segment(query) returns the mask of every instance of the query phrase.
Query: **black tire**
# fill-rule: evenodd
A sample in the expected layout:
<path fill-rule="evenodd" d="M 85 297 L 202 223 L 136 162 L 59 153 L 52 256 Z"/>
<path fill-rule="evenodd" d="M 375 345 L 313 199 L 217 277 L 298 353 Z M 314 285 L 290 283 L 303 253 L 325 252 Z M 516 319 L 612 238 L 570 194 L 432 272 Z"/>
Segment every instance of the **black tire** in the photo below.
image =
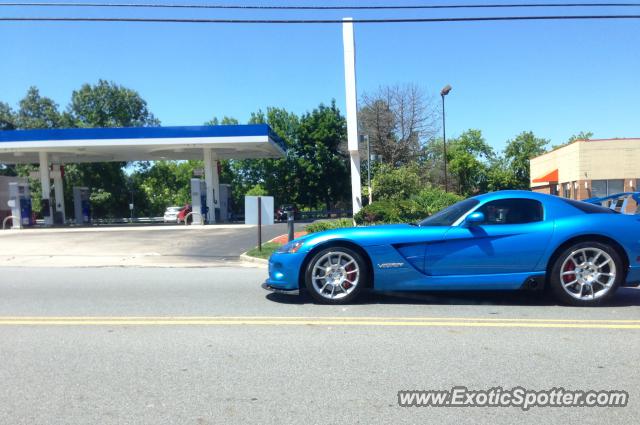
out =
<path fill-rule="evenodd" d="M 556 299 L 565 304 L 585 307 L 602 305 L 611 299 L 625 278 L 626 272 L 624 268 L 624 264 L 618 252 L 612 247 L 604 243 L 592 241 L 578 243 L 568 247 L 561 253 L 555 261 L 551 269 L 551 274 L 549 278 L 550 288 Z M 569 258 L 572 254 L 581 252 L 581 250 L 587 250 L 585 256 L 585 263 L 588 259 L 589 253 L 594 256 L 599 250 L 606 254 L 600 256 L 606 259 L 606 255 L 608 255 L 616 270 L 609 268 L 610 271 L 614 270 L 615 277 L 606 287 L 601 284 L 587 284 L 583 293 L 588 296 L 589 292 L 588 288 L 591 288 L 591 294 L 592 298 L 588 299 L 584 298 L 577 298 L 574 292 L 583 291 L 580 287 L 580 281 L 574 284 L 570 284 L 571 279 L 578 279 L 578 275 L 575 271 L 579 271 L 586 270 L 585 268 L 580 269 L 578 265 L 573 265 L 575 272 L 564 271 L 570 275 L 566 278 L 561 276 L 563 265 L 567 268 Z M 563 282 L 563 278 L 569 280 L 569 282 Z M 602 293 L 599 292 L 597 288 L 601 288 Z M 607 266 L 603 266 L 605 271 Z M 574 297 L 569 293 L 574 293 Z"/>
<path fill-rule="evenodd" d="M 349 248 L 343 247 L 331 247 L 320 251 L 314 255 L 307 265 L 305 272 L 305 285 L 308 292 L 317 302 L 325 304 L 347 304 L 353 302 L 363 291 L 369 284 L 370 277 L 367 263 L 364 259 L 361 254 Z M 328 293 L 330 288 L 323 291 L 320 290 L 319 285 L 314 284 L 314 270 L 316 265 L 325 264 L 328 255 L 331 260 L 331 255 L 337 256 L 341 266 L 336 268 L 336 273 L 342 273 L 342 283 L 339 285 L 331 284 L 334 288 L 335 297 L 330 297 Z M 351 266 L 350 256 L 357 267 L 357 280 L 353 276 L 355 271 L 348 271 Z M 344 289 L 348 285 L 352 282 L 347 277 L 358 282 Z M 323 277 L 316 275 L 315 277 L 316 281 Z M 341 295 L 343 289 L 345 294 Z M 339 270 L 342 266 L 342 272 Z"/>

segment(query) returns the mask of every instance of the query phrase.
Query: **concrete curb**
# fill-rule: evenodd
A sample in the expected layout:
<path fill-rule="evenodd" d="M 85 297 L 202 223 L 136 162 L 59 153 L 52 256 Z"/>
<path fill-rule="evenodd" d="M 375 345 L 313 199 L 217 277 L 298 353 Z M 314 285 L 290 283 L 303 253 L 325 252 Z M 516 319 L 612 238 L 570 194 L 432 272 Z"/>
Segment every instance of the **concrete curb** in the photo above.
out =
<path fill-rule="evenodd" d="M 263 265 L 266 266 L 268 265 L 268 260 L 249 256 L 245 253 L 242 253 L 239 258 L 243 261 L 250 262 Z"/>
<path fill-rule="evenodd" d="M 256 267 L 263 268 L 265 265 L 236 256 L 222 257 L 204 257 L 194 258 L 182 256 L 161 256 L 157 255 L 137 256 L 116 255 L 104 256 L 79 256 L 75 255 L 55 256 L 22 256 L 0 255 L 0 270 L 5 267 L 26 267 L 81 268 L 121 267 L 175 268 L 200 268 L 233 267 Z"/>

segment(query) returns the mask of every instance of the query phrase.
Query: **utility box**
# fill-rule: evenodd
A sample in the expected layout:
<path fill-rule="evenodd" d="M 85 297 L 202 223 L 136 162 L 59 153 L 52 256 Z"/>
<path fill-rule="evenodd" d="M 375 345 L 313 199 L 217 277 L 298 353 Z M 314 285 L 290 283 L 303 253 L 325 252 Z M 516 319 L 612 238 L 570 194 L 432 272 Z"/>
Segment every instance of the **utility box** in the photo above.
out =
<path fill-rule="evenodd" d="M 245 196 L 245 224 L 258 225 L 258 198 L 260 198 L 260 204 L 261 208 L 260 212 L 261 216 L 261 225 L 270 225 L 274 224 L 274 198 L 271 196 Z"/>
<path fill-rule="evenodd" d="M 76 224 L 81 225 L 85 225 L 90 224 L 91 220 L 90 195 L 90 190 L 86 187 L 73 187 L 74 211 Z"/>
<path fill-rule="evenodd" d="M 192 215 L 192 224 L 204 224 L 207 219 L 207 205 L 206 182 L 203 180 L 196 178 L 192 178 L 191 181 Z"/>
<path fill-rule="evenodd" d="M 29 226 L 33 224 L 32 217 L 32 207 L 29 186 L 28 182 L 9 182 L 9 198 L 8 205 L 11 210 L 11 215 L 18 218 L 18 220 L 12 220 L 12 229 L 20 229 L 25 226 Z"/>

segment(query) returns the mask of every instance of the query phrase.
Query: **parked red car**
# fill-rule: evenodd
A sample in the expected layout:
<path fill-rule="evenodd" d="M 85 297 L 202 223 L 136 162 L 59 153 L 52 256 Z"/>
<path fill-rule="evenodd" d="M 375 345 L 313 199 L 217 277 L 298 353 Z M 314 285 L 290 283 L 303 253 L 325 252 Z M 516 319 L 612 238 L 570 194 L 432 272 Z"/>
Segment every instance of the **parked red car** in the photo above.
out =
<path fill-rule="evenodd" d="M 180 211 L 177 216 L 177 220 L 178 224 L 183 223 L 184 223 L 186 215 L 187 216 L 191 211 L 192 213 L 192 207 L 190 204 L 186 204 Z M 192 216 L 189 216 L 189 222 L 193 221 L 192 220 Z"/>

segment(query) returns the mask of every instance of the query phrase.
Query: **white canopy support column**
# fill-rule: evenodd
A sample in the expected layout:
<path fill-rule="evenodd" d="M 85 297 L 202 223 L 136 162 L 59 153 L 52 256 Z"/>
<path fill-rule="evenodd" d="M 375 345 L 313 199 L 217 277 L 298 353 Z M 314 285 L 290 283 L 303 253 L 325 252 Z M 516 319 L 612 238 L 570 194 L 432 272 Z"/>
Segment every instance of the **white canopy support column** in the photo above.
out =
<path fill-rule="evenodd" d="M 63 183 L 62 168 L 60 164 L 52 164 L 52 171 L 54 186 L 55 207 L 56 211 L 61 213 L 62 217 L 63 225 L 66 220 L 64 197 Z"/>
<path fill-rule="evenodd" d="M 357 98 L 356 83 L 355 60 L 355 47 L 353 25 L 352 18 L 343 18 L 343 38 L 346 94 L 346 115 L 347 125 L 348 147 L 350 156 L 351 174 L 352 198 L 352 210 L 354 215 L 362 209 L 361 188 L 361 180 L 360 159 L 358 141 Z"/>
<path fill-rule="evenodd" d="M 212 149 L 204 148 L 204 169 L 207 197 L 207 204 L 209 219 L 209 223 L 216 223 L 215 208 L 219 208 L 219 184 L 218 163 L 216 154 Z"/>
<path fill-rule="evenodd" d="M 41 185 L 42 192 L 41 199 L 45 200 L 50 202 L 50 193 L 51 189 L 50 184 L 50 178 L 48 157 L 48 153 L 40 151 L 39 154 L 39 173 Z M 49 205 L 49 215 L 44 217 L 44 225 L 52 225 L 53 221 L 52 210 L 51 205 Z"/>

